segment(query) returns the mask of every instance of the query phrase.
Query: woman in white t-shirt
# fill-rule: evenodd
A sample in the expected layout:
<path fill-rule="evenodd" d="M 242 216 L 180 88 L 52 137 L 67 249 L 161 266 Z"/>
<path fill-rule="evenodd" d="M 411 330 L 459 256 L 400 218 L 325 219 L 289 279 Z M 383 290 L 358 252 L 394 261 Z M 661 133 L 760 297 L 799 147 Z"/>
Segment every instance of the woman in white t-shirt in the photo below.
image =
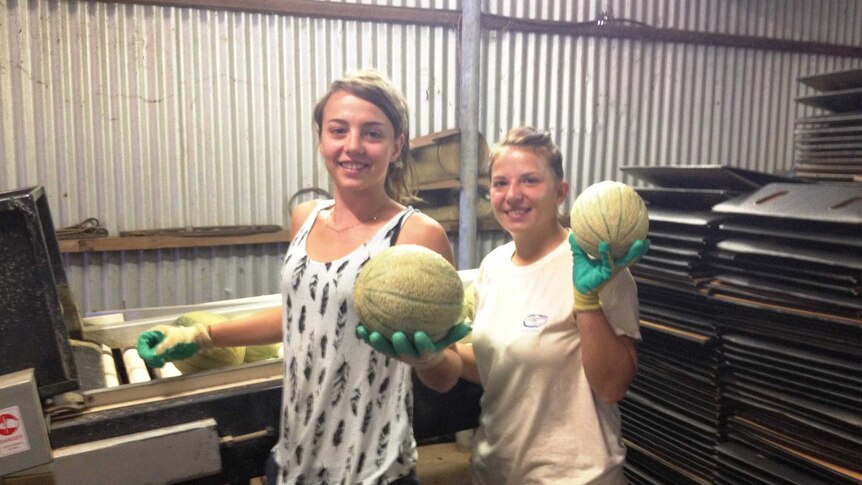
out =
<path fill-rule="evenodd" d="M 626 482 L 623 470 L 625 451 L 621 436 L 621 423 L 617 402 L 623 398 L 637 370 L 636 342 L 640 339 L 636 284 L 627 268 L 648 249 L 649 241 L 638 241 L 626 257 L 616 261 L 589 259 L 577 246 L 569 230 L 560 224 L 559 209 L 568 195 L 569 185 L 563 176 L 562 156 L 548 135 L 527 127 L 514 128 L 492 151 L 490 161 L 491 201 L 496 219 L 514 240 L 493 250 L 482 262 L 476 281 L 472 344 L 456 344 L 442 351 L 433 366 L 416 370 L 423 383 L 441 392 L 450 389 L 460 377 L 483 385 L 480 424 L 473 441 L 472 474 L 474 483 L 483 485 L 574 484 L 586 483 L 617 484 Z M 418 334 L 413 338 L 418 348 L 427 351 L 437 350 Z M 395 352 L 407 357 L 417 350 L 405 347 L 403 343 Z"/>

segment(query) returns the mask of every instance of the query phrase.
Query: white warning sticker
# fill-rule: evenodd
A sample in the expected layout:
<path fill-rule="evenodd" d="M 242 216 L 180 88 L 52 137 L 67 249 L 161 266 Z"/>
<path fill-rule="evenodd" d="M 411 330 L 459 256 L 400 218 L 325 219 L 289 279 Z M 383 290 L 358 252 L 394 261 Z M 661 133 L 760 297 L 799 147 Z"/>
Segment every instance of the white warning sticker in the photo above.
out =
<path fill-rule="evenodd" d="M 0 457 L 3 457 L 30 450 L 29 442 L 18 405 L 12 407 L 0 410 Z"/>

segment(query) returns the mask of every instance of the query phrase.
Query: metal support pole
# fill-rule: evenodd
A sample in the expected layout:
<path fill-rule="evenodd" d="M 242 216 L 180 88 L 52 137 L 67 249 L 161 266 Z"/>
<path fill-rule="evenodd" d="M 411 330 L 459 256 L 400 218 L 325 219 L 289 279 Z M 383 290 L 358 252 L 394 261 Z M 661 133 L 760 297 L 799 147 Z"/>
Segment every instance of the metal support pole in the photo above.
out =
<path fill-rule="evenodd" d="M 461 134 L 460 141 L 460 172 L 461 188 L 459 206 L 458 269 L 471 269 L 478 266 L 476 242 L 477 236 L 477 220 L 476 215 L 479 144 L 478 128 L 479 122 L 479 95 L 481 14 L 480 0 L 462 0 L 462 15 L 460 27 L 460 70 L 459 121 Z"/>

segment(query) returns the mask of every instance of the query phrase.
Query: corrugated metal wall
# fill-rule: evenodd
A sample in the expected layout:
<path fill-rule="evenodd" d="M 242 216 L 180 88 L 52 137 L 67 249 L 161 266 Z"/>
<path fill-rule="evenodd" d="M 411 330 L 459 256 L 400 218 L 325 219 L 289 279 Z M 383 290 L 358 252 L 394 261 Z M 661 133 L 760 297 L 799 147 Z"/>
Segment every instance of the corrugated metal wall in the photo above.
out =
<path fill-rule="evenodd" d="M 312 131 L 311 109 L 330 81 L 355 67 L 373 65 L 392 75 L 412 106 L 413 136 L 458 126 L 458 32 L 451 28 L 198 9 L 91 2 L 36 1 L 0 3 L 0 189 L 44 184 L 56 225 L 66 226 L 95 215 L 111 230 L 232 224 L 287 224 L 286 200 L 303 187 L 328 187 Z M 792 167 L 792 122 L 805 111 L 792 101 L 806 91 L 795 81 L 798 76 L 862 66 L 861 59 L 723 47 L 487 30 L 483 35 L 481 130 L 491 142 L 521 121 L 552 131 L 568 160 L 576 191 L 605 177 L 628 181 L 618 170 L 619 166 L 721 163 L 774 173 Z M 276 269 L 285 247 L 276 244 L 234 248 L 65 255 L 67 274 L 83 311 L 190 303 L 278 292 Z M 862 2 L 851 0 L 816 1 L 518 1 L 483 2 L 483 12 L 521 18 L 590 21 L 604 13 L 662 27 L 862 45 Z M 449 10 L 460 8 L 460 2 L 417 1 L 379 4 Z M 482 234 L 478 244 L 481 257 L 507 237 L 499 234 Z"/>
<path fill-rule="evenodd" d="M 525 123 L 551 130 L 569 161 L 566 171 L 573 179 L 574 193 L 597 181 L 610 178 L 636 184 L 640 183 L 618 171 L 621 165 L 649 166 L 700 164 L 724 164 L 778 174 L 793 167 L 793 120 L 812 111 L 795 104 L 794 98 L 807 93 L 795 78 L 807 74 L 847 69 L 862 65 L 862 59 L 688 44 L 666 44 L 622 39 L 570 37 L 529 33 L 490 31 L 485 35 L 482 63 L 486 96 L 483 124 L 490 139 L 499 139 L 511 125 Z M 605 14 L 658 27 L 862 46 L 862 2 L 842 0 L 818 2 L 805 1 L 591 2 L 523 2 L 513 0 L 487 3 L 488 13 L 521 18 L 591 22 Z"/>

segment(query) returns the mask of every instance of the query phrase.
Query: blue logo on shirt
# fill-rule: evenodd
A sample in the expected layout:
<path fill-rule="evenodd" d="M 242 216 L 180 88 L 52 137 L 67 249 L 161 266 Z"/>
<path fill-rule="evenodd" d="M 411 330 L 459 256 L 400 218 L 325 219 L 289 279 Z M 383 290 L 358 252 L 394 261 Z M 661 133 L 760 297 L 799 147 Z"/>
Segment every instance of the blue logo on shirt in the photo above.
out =
<path fill-rule="evenodd" d="M 543 326 L 547 323 L 548 318 L 546 315 L 536 314 L 529 314 L 523 321 L 523 327 L 527 329 L 537 329 Z"/>

